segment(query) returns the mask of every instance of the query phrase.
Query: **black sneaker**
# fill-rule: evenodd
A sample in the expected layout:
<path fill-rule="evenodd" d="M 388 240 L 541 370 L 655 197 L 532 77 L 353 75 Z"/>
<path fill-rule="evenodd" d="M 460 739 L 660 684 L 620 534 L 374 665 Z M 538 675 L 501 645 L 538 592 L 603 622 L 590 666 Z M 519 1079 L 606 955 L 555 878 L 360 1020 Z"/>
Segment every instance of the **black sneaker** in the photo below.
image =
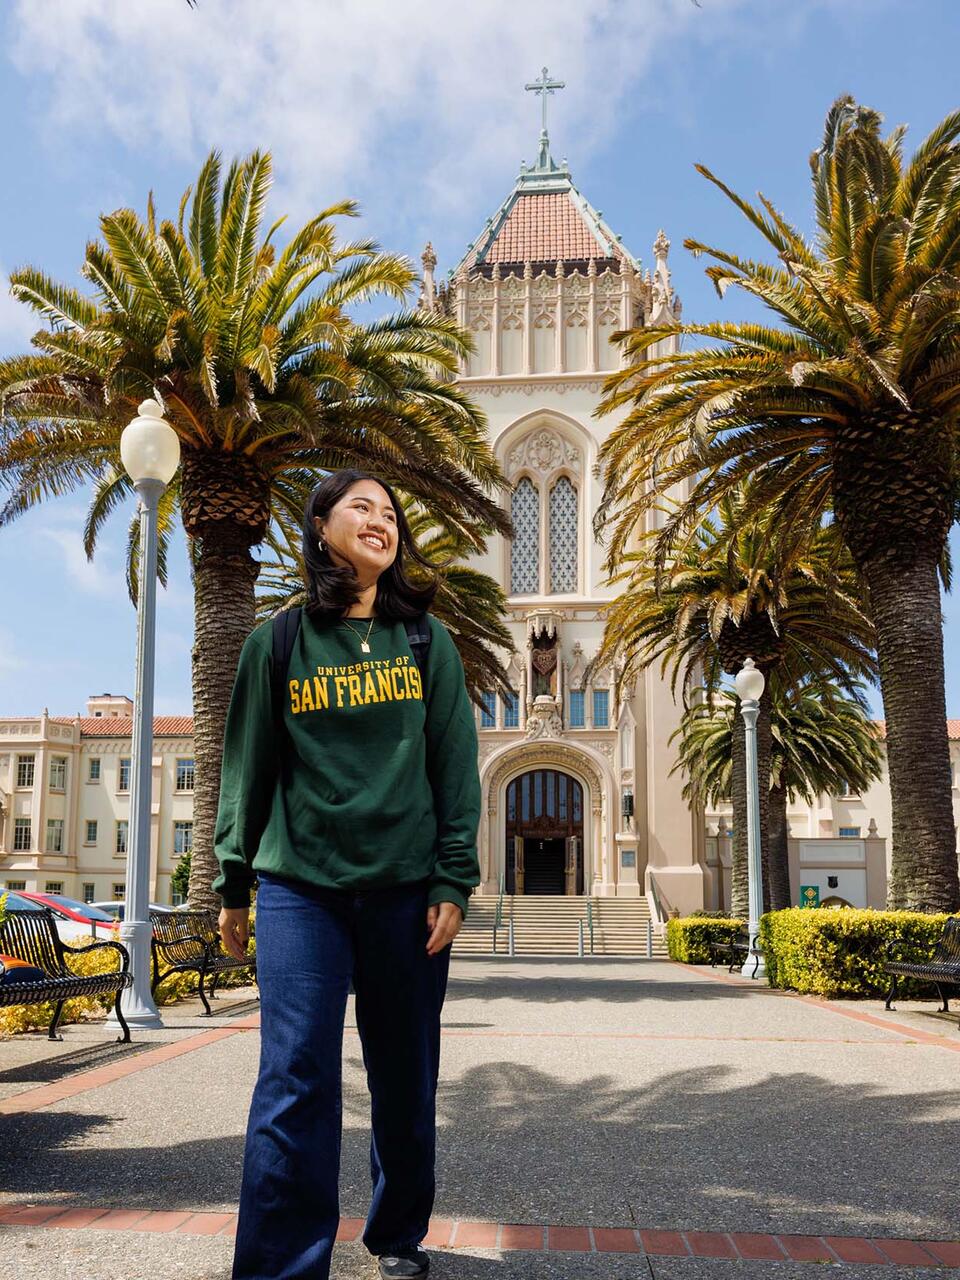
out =
<path fill-rule="evenodd" d="M 379 1256 L 379 1275 L 387 1280 L 394 1277 L 401 1278 L 424 1277 L 428 1273 L 430 1262 L 429 1254 L 417 1245 Z"/>

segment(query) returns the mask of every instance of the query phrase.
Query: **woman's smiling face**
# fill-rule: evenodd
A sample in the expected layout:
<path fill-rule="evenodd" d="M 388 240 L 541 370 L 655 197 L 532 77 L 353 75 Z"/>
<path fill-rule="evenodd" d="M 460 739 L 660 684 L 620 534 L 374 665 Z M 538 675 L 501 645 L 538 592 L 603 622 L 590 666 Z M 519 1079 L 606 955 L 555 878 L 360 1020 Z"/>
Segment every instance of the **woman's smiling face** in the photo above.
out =
<path fill-rule="evenodd" d="M 361 577 L 372 573 L 378 575 L 392 564 L 397 555 L 399 536 L 396 515 L 390 498 L 385 489 L 374 481 L 360 480 L 350 487 L 324 517 L 313 517 L 318 536 L 323 539 L 334 562 L 348 562 Z"/>

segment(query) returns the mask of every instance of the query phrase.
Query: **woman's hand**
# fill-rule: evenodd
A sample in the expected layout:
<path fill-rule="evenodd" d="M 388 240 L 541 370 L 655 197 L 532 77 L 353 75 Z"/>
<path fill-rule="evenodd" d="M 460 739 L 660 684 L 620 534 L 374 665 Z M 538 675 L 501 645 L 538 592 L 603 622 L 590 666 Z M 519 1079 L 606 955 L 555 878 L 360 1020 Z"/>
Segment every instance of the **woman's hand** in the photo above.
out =
<path fill-rule="evenodd" d="M 228 954 L 240 961 L 246 959 L 246 949 L 249 937 L 249 907 L 228 909 L 222 908 L 219 915 L 218 924 L 223 945 Z"/>
<path fill-rule="evenodd" d="M 427 927 L 430 933 L 426 948 L 429 956 L 435 955 L 452 942 L 459 931 L 463 922 L 463 913 L 459 906 L 447 901 L 427 907 Z"/>

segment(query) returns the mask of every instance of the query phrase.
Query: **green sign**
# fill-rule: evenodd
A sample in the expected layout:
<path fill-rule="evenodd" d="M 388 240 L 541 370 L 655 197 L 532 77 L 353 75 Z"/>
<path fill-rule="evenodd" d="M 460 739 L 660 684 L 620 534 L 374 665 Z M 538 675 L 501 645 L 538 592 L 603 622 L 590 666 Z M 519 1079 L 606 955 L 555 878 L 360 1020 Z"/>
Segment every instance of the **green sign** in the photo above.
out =
<path fill-rule="evenodd" d="M 819 907 L 820 891 L 818 885 L 800 886 L 800 907 L 804 908 L 808 907 L 815 908 Z"/>

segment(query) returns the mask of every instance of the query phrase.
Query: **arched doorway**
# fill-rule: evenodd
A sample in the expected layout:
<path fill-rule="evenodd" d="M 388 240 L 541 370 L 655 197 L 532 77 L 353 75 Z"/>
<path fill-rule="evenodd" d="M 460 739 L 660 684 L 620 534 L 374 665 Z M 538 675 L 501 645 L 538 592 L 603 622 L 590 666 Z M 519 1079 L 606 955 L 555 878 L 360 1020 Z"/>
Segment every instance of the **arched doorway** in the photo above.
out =
<path fill-rule="evenodd" d="M 512 894 L 582 894 L 584 890 L 583 843 L 583 787 L 575 778 L 561 771 L 550 769 L 534 769 L 514 778 L 506 789 L 506 841 L 505 890 Z"/>

